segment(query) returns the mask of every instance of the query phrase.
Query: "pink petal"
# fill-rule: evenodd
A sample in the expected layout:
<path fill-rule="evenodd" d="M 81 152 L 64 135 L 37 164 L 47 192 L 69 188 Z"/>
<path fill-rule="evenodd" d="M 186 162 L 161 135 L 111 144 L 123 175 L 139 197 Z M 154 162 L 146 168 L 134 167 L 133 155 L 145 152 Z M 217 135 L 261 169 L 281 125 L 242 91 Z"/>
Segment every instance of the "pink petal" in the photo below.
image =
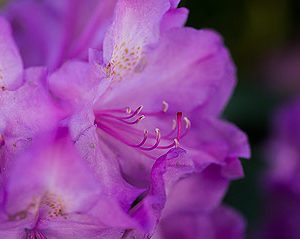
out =
<path fill-rule="evenodd" d="M 1 54 L 0 59 L 0 89 L 5 90 L 12 90 L 18 88 L 21 84 L 23 80 L 23 64 L 18 50 L 12 37 L 11 29 L 9 25 L 6 20 L 5 21 L 1 16 L 0 21 L 0 50 Z"/>

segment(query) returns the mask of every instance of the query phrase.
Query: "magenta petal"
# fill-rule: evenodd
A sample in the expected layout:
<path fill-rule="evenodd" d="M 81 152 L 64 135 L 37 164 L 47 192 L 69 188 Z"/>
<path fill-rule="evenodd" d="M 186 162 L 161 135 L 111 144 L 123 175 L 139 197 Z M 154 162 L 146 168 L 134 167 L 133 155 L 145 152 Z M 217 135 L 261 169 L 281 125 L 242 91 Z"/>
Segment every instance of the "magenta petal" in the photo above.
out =
<path fill-rule="evenodd" d="M 135 188 L 127 183 L 120 171 L 120 167 L 118 157 L 102 140 L 100 134 L 98 134 L 96 126 L 94 124 L 94 115 L 92 109 L 87 109 L 76 113 L 70 118 L 69 125 L 72 139 L 83 160 L 85 160 L 94 171 L 98 178 L 103 184 L 103 190 L 110 195 L 114 195 L 114 198 L 119 201 L 124 210 L 128 210 L 130 208 L 131 204 L 142 191 L 143 190 Z"/>
<path fill-rule="evenodd" d="M 120 0 L 116 6 L 115 17 L 111 27 L 107 33 L 104 42 L 104 62 L 108 63 L 112 58 L 116 57 L 115 61 L 120 60 L 123 53 L 123 51 L 133 51 L 138 50 L 138 55 L 141 56 L 141 52 L 143 52 L 146 45 L 156 42 L 159 37 L 160 23 L 164 13 L 169 9 L 170 5 L 169 1 L 165 0 L 138 0 L 140 1 L 132 0 Z"/>
<path fill-rule="evenodd" d="M 0 17 L 0 50 L 1 54 L 0 59 L 0 90 L 11 90 L 15 89 L 20 86 L 23 80 L 23 64 L 18 50 L 12 37 L 11 29 L 7 21 Z"/>
<path fill-rule="evenodd" d="M 187 21 L 188 15 L 188 9 L 184 8 L 177 8 L 175 9 L 170 9 L 164 16 L 161 23 L 161 31 L 163 32 L 175 27 L 182 27 L 185 23 Z"/>
<path fill-rule="evenodd" d="M 25 152 L 14 161 L 9 168 L 7 173 L 8 177 L 6 185 L 7 195 L 7 203 L 6 210 L 9 212 L 20 210 L 28 201 L 33 200 L 34 196 L 41 197 L 48 193 L 62 197 L 66 204 L 65 207 L 66 213 L 81 211 L 85 210 L 89 207 L 87 199 L 92 195 L 96 196 L 100 191 L 101 187 L 97 182 L 93 175 L 84 163 L 78 156 L 71 141 L 64 133 L 57 132 L 60 134 L 54 139 L 39 139 L 39 143 L 34 142 L 33 150 Z M 77 195 L 77 190 L 81 192 L 81 196 Z M 85 204 L 80 203 L 85 200 Z"/>
<path fill-rule="evenodd" d="M 134 71 L 130 77 L 123 79 L 113 90 L 103 103 L 111 105 L 129 105 L 134 108 L 143 105 L 145 109 L 152 111 L 160 111 L 162 102 L 165 101 L 169 104 L 169 112 L 174 114 L 179 111 L 185 112 L 189 112 L 197 108 L 204 114 L 215 115 L 219 115 L 231 94 L 235 83 L 235 68 L 227 50 L 224 46 L 221 38 L 217 33 L 207 30 L 201 30 L 199 31 L 188 28 L 180 28 L 170 30 L 163 34 L 157 46 L 146 55 L 143 68 Z"/>
<path fill-rule="evenodd" d="M 53 129 L 62 115 L 60 110 L 57 107 L 50 95 L 45 86 L 45 80 L 47 72 L 44 68 L 31 68 L 25 71 L 24 84 L 15 91 L 5 91 L 0 94 L 0 106 L 1 104 L 0 120 L 3 124 L 2 129 L 0 129 L 5 142 L 5 149 L 8 154 L 14 154 L 18 152 L 27 145 L 30 144 L 33 138 L 36 134 Z"/>
<path fill-rule="evenodd" d="M 170 0 L 170 3 L 172 8 L 176 8 L 178 4 L 179 4 L 181 0 Z"/>
<path fill-rule="evenodd" d="M 165 208 L 162 214 L 166 216 L 168 215 L 182 210 L 182 206 L 186 210 L 190 210 L 199 212 L 204 213 L 208 212 L 214 209 L 219 205 L 225 194 L 229 183 L 228 179 L 224 178 L 221 174 L 219 168 L 215 166 L 211 166 L 200 173 L 196 173 L 182 179 L 176 183 L 174 187 L 170 191 Z"/>
<path fill-rule="evenodd" d="M 203 163 L 203 152 L 206 152 L 212 158 L 211 162 L 220 165 L 222 169 L 221 174 L 228 179 L 235 179 L 243 176 L 243 171 L 239 157 L 249 158 L 250 154 L 250 149 L 246 135 L 236 127 L 228 122 L 212 118 L 203 118 L 200 120 L 199 116 L 191 119 L 194 123 L 187 137 L 183 141 L 183 146 L 187 147 L 191 151 L 191 155 L 196 165 Z"/>
<path fill-rule="evenodd" d="M 210 239 L 245 239 L 245 223 L 243 218 L 236 212 L 230 208 L 224 206 L 220 206 L 220 207 L 216 209 L 209 213 L 198 213 L 194 211 L 183 211 L 180 213 L 175 213 L 166 218 L 162 219 L 159 225 L 156 233 L 153 238 L 156 239 L 197 239 L 201 238 Z"/>
<path fill-rule="evenodd" d="M 48 82 L 50 90 L 55 96 L 62 100 L 68 107 L 75 108 L 80 108 L 85 105 L 91 105 L 96 95 L 97 85 L 99 80 L 94 74 L 93 69 L 90 64 L 84 62 L 76 61 L 68 61 L 63 66 L 53 73 L 52 73 L 48 79 Z"/>
<path fill-rule="evenodd" d="M 98 238 L 99 235 L 119 235 L 127 228 L 136 228 L 137 225 L 122 208 L 117 200 L 110 195 L 106 194 L 105 182 L 98 180 L 97 175 L 86 162 L 80 158 L 73 143 L 69 137 L 65 129 L 59 129 L 56 135 L 39 138 L 33 143 L 33 148 L 25 152 L 12 163 L 7 172 L 7 178 L 5 181 L 5 189 L 6 195 L 4 200 L 0 203 L 5 207 L 0 213 L 1 224 L 5 224 L 8 230 L 12 227 L 17 234 L 20 229 L 20 221 L 24 220 L 21 229 L 25 235 L 24 228 L 36 230 L 50 238 L 84 238 L 87 236 L 90 238 Z M 25 217 L 17 218 L 19 214 Z M 74 230 L 78 231 L 74 237 Z"/>
<path fill-rule="evenodd" d="M 146 234 L 151 234 L 160 217 L 161 213 L 166 201 L 166 194 L 168 190 L 178 179 L 184 175 L 189 173 L 190 167 L 185 165 L 182 161 L 185 151 L 179 148 L 180 149 L 172 149 L 166 154 L 157 159 L 157 160 L 153 166 L 151 173 L 151 184 L 149 190 L 142 200 L 132 209 L 132 214 L 135 219 L 141 224 L 142 228 Z"/>

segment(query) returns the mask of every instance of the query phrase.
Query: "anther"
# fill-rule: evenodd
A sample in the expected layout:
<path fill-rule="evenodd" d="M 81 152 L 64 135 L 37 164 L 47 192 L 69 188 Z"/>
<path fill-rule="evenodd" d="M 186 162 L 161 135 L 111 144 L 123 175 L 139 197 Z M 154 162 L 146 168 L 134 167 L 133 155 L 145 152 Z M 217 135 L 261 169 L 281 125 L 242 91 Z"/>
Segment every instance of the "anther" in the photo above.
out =
<path fill-rule="evenodd" d="M 186 129 L 189 129 L 191 126 L 191 121 L 186 117 L 183 118 L 183 119 L 185 123 Z"/>
<path fill-rule="evenodd" d="M 143 150 L 150 151 L 158 147 L 158 146 L 160 142 L 161 136 L 160 131 L 157 127 L 155 130 L 156 137 L 156 141 L 155 144 L 151 147 L 139 147 Z"/>
<path fill-rule="evenodd" d="M 130 107 L 126 107 L 126 113 L 129 114 L 132 112 L 131 108 Z"/>
<path fill-rule="evenodd" d="M 175 130 L 177 126 L 177 121 L 174 119 L 173 118 L 172 125 L 172 130 Z"/>
<path fill-rule="evenodd" d="M 168 111 L 169 105 L 166 101 L 163 101 L 162 104 L 162 108 L 163 106 L 162 111 L 165 113 Z"/>
<path fill-rule="evenodd" d="M 174 140 L 175 148 L 178 148 L 180 145 L 179 141 L 176 137 Z"/>

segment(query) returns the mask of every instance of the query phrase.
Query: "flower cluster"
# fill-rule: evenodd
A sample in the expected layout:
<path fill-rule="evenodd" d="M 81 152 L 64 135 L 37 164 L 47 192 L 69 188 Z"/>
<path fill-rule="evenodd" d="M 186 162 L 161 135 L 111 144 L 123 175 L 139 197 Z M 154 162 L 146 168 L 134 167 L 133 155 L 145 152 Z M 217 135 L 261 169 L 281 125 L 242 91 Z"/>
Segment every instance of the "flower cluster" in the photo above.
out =
<path fill-rule="evenodd" d="M 5 7 L 0 18 L 0 215 L 0 238 L 52 239 L 61 238 L 121 238 L 191 239 L 202 238 L 210 239 L 221 238 L 236 239 L 243 238 L 244 221 L 235 211 L 220 204 L 230 181 L 244 175 L 239 157 L 249 157 L 249 148 L 246 136 L 237 128 L 220 117 L 236 83 L 235 67 L 221 37 L 213 30 L 197 30 L 183 26 L 187 18 L 188 9 L 178 8 L 179 0 L 42 0 L 14 0 Z"/>

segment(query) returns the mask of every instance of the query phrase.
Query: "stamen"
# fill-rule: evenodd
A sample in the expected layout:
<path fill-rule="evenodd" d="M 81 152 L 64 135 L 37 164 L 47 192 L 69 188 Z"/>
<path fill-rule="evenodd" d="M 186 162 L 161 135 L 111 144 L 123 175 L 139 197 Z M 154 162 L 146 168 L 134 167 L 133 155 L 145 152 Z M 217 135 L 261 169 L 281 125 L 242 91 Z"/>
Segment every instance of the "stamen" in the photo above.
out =
<path fill-rule="evenodd" d="M 126 113 L 130 114 L 132 111 L 133 110 L 129 107 L 126 108 Z"/>
<path fill-rule="evenodd" d="M 158 147 L 158 146 L 160 142 L 161 136 L 160 131 L 157 127 L 155 130 L 156 136 L 156 140 L 155 144 L 151 147 L 148 148 L 144 147 L 139 147 L 143 150 L 150 151 Z"/>
<path fill-rule="evenodd" d="M 123 119 L 128 119 L 132 118 L 137 115 L 142 111 L 143 107 L 142 105 L 140 106 L 130 115 L 125 117 L 120 117 Z M 130 111 L 131 113 L 131 110 L 129 107 Z"/>
<path fill-rule="evenodd" d="M 174 139 L 172 143 L 168 145 L 164 146 L 159 146 L 156 148 L 161 149 L 169 149 L 175 146 L 176 145 L 175 140 L 176 140 L 178 139 Z"/>
<path fill-rule="evenodd" d="M 146 140 L 147 142 L 148 134 L 148 130 L 144 130 L 144 138 L 143 139 L 139 144 L 135 145 L 130 145 L 133 147 L 137 147 L 138 148 L 145 144 Z"/>
<path fill-rule="evenodd" d="M 175 138 L 174 141 L 176 149 L 177 148 L 180 146 L 179 140 Z"/>
<path fill-rule="evenodd" d="M 117 119 L 127 124 L 131 124 L 130 125 L 139 123 L 139 122 L 145 118 L 145 117 L 146 116 L 142 115 L 140 116 L 136 119 L 136 120 L 132 122 L 128 122 L 128 121 L 121 119 Z"/>
<path fill-rule="evenodd" d="M 163 106 L 162 111 L 165 113 L 168 111 L 169 105 L 166 101 L 164 101 L 162 102 Z"/>
<path fill-rule="evenodd" d="M 191 121 L 186 117 L 183 118 L 183 119 L 185 123 L 185 131 L 181 136 L 181 138 L 185 137 L 188 133 L 188 132 L 191 127 Z"/>
<path fill-rule="evenodd" d="M 96 115 L 96 116 L 102 118 L 100 117 L 104 118 L 102 117 L 112 118 L 120 121 L 127 124 L 136 124 L 138 123 L 146 117 L 143 115 L 139 116 L 135 121 L 131 122 L 124 119 L 124 117 L 114 116 L 116 115 L 105 113 L 99 113 L 97 114 Z M 129 117 L 128 119 L 129 119 L 133 117 Z"/>
<path fill-rule="evenodd" d="M 177 122 L 174 118 L 173 121 L 171 122 L 173 122 L 172 126 L 172 130 L 175 130 L 177 126 Z"/>
<path fill-rule="evenodd" d="M 140 114 L 142 112 L 143 106 L 142 105 L 137 108 L 133 111 L 128 107 L 123 110 L 101 110 L 96 113 L 96 118 L 95 123 L 97 127 L 118 140 L 127 145 L 142 151 L 140 152 L 151 158 L 156 158 L 144 151 L 150 151 L 156 149 L 169 149 L 173 147 L 179 147 L 180 143 L 179 144 L 180 139 L 184 137 L 188 132 L 188 131 L 191 126 L 191 122 L 187 117 L 183 117 L 183 112 L 177 112 L 176 119 L 173 119 L 173 123 L 171 132 L 162 136 L 160 131 L 157 127 L 155 130 L 155 134 L 149 134 L 149 131 L 145 129 L 143 132 L 143 137 L 139 143 L 134 143 L 130 142 L 140 135 L 141 135 L 141 130 L 136 127 L 123 127 L 126 125 L 133 125 L 137 124 L 147 116 L 152 117 L 163 117 L 167 116 L 163 113 L 167 112 L 169 106 L 167 102 L 163 100 L 163 107 L 162 111 L 158 112 L 152 112 Z M 182 126 L 182 121 L 184 122 L 185 128 L 183 133 Z M 162 138 L 166 145 L 160 145 Z M 118 113 L 128 114 L 126 116 L 118 115 Z M 151 146 L 149 139 L 155 143 Z M 128 121 L 132 119 L 134 121 Z"/>
<path fill-rule="evenodd" d="M 186 129 L 190 128 L 191 126 L 191 121 L 186 117 L 183 118 L 183 119 L 185 123 L 186 127 Z"/>

